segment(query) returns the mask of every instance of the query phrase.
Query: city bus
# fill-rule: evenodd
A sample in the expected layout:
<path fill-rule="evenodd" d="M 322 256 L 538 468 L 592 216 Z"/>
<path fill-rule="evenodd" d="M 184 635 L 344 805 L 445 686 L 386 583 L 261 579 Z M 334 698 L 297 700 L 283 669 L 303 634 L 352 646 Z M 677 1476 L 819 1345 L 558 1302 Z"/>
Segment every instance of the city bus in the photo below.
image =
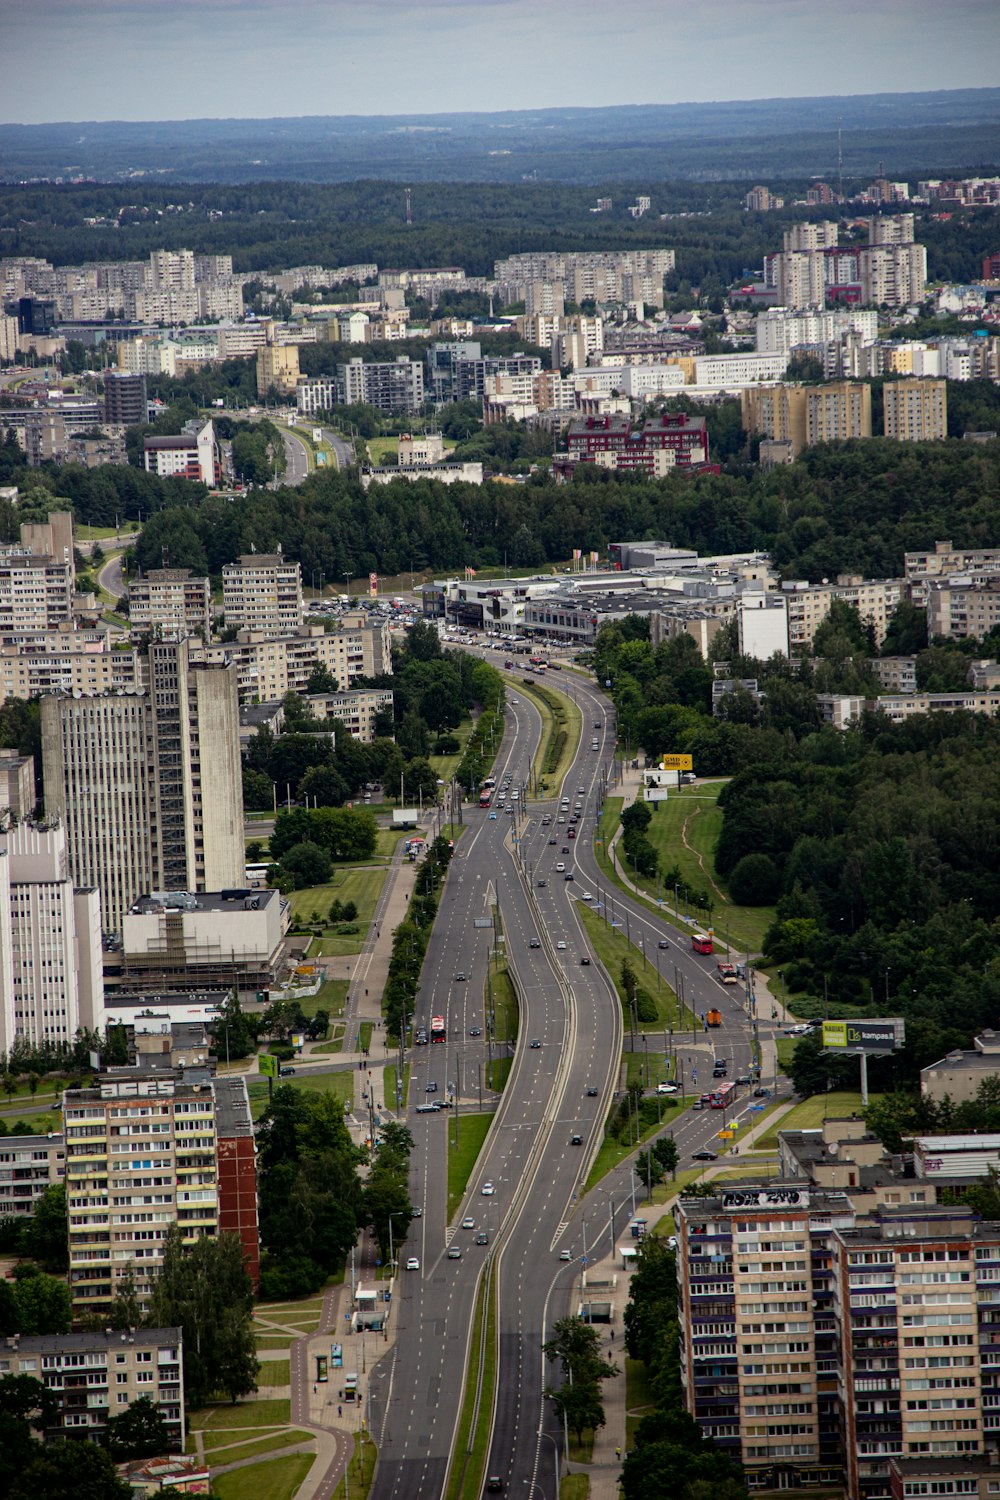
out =
<path fill-rule="evenodd" d="M 434 1015 L 431 1020 L 430 1029 L 430 1039 L 433 1044 L 446 1041 L 446 1030 L 444 1017 L 440 1015 Z"/>
<path fill-rule="evenodd" d="M 710 1107 L 714 1109 L 725 1109 L 732 1106 L 735 1098 L 735 1092 L 736 1086 L 734 1082 L 730 1081 L 721 1084 L 716 1088 L 712 1090 L 710 1098 Z"/>
<path fill-rule="evenodd" d="M 492 793 L 491 789 L 485 787 L 480 791 L 479 802 L 480 808 L 489 808 L 492 800 Z"/>
<path fill-rule="evenodd" d="M 712 954 L 714 950 L 712 937 L 700 931 L 696 931 L 691 934 L 692 947 L 695 952 L 703 954 Z"/>

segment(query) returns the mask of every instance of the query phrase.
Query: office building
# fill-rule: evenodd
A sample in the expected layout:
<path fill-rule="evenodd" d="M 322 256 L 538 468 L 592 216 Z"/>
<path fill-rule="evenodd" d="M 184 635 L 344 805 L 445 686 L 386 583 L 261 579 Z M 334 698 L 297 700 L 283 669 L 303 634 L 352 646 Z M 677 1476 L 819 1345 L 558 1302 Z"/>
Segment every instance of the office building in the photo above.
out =
<path fill-rule="evenodd" d="M 0 1218 L 26 1217 L 32 1214 L 47 1189 L 62 1182 L 65 1174 L 65 1155 L 64 1138 L 60 1132 L 45 1135 L 33 1134 L 25 1136 L 7 1135 L 0 1138 Z"/>
<path fill-rule="evenodd" d="M 201 482 L 213 488 L 220 480 L 220 472 L 213 423 L 209 421 L 202 425 L 194 423 L 180 435 L 146 437 L 143 444 L 145 469 L 162 477 L 179 477 Z"/>
<path fill-rule="evenodd" d="M 911 380 L 887 381 L 883 389 L 884 415 L 884 433 L 887 438 L 903 441 L 941 441 L 947 436 L 947 388 L 945 380 L 917 379 Z"/>
<path fill-rule="evenodd" d="M 242 555 L 237 562 L 223 566 L 223 612 L 226 625 L 273 635 L 292 634 L 304 623 L 304 606 L 300 563 L 285 558 L 279 550 L 276 554 L 253 553 Z"/>
<path fill-rule="evenodd" d="M 120 1332 L 112 1330 L 77 1332 L 61 1335 L 13 1336 L 0 1351 L 0 1376 L 27 1376 L 42 1383 L 57 1401 L 56 1421 L 44 1432 L 45 1439 L 100 1440 L 110 1416 L 119 1416 L 135 1401 L 145 1396 L 157 1406 L 167 1426 L 171 1450 L 183 1450 L 185 1438 L 183 1362 L 183 1334 L 181 1328 L 138 1328 Z"/>
<path fill-rule="evenodd" d="M 132 426 L 144 423 L 148 420 L 146 382 L 144 374 L 132 374 L 122 371 L 107 371 L 104 378 L 104 421 L 113 425 Z"/>
<path fill-rule="evenodd" d="M 91 1029 L 99 1024 L 103 1002 L 99 895 L 95 888 L 75 889 L 69 872 L 64 828 L 21 823 L 0 834 L 0 1051 L 6 1053 L 19 1041 L 35 1048 L 46 1043 L 71 1044 L 80 1028 Z"/>
<path fill-rule="evenodd" d="M 153 892 L 139 897 L 122 919 L 121 983 L 129 991 L 199 990 L 235 988 L 252 996 L 275 985 L 282 965 L 284 936 L 288 925 L 288 908 L 277 889 L 248 889 L 244 878 L 235 887 L 223 891 L 194 893 L 175 891 Z"/>
<path fill-rule="evenodd" d="M 61 818 L 67 830 L 70 867 L 78 884 L 99 887 L 105 932 L 120 933 L 122 918 L 137 897 L 152 890 L 222 890 L 241 885 L 245 873 L 238 709 L 235 674 L 222 666 L 191 662 L 186 641 L 153 643 L 149 652 L 149 690 L 129 696 L 78 698 L 55 696 L 42 699 L 43 760 L 47 811 Z"/>
<path fill-rule="evenodd" d="M 150 569 L 145 576 L 129 580 L 128 589 L 129 622 L 133 632 L 149 632 L 155 635 L 199 635 L 207 641 L 211 635 L 211 591 L 209 579 L 202 577 L 193 577 L 190 569 Z"/>

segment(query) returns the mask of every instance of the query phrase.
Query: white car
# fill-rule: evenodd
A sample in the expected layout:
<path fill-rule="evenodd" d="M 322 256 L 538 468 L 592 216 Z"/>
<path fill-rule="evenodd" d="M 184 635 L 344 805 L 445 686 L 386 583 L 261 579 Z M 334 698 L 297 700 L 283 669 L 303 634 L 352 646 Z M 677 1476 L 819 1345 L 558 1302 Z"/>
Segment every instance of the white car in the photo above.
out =
<path fill-rule="evenodd" d="M 411 1256 L 406 1260 L 406 1271 L 419 1271 L 420 1267 L 419 1257 Z"/>
<path fill-rule="evenodd" d="M 481 1196 L 493 1196 L 495 1192 L 494 1184 L 490 1181 L 485 1181 L 482 1186 L 481 1191 Z"/>
<path fill-rule="evenodd" d="M 566 867 L 565 862 L 560 861 L 556 863 L 555 868 L 557 873 L 561 873 L 565 871 Z"/>
<path fill-rule="evenodd" d="M 593 899 L 592 893 L 585 891 L 580 899 L 584 902 L 587 903 L 591 902 Z"/>
<path fill-rule="evenodd" d="M 556 944 L 557 950 L 561 951 L 565 951 L 567 947 L 566 941 L 560 940 Z"/>
<path fill-rule="evenodd" d="M 666 1082 L 662 1082 L 657 1085 L 656 1092 L 661 1095 L 669 1095 L 678 1092 L 678 1086 L 672 1083 Z"/>
<path fill-rule="evenodd" d="M 466 1230 L 473 1230 L 475 1227 L 475 1220 L 470 1216 L 466 1216 L 462 1222 L 462 1228 Z"/>

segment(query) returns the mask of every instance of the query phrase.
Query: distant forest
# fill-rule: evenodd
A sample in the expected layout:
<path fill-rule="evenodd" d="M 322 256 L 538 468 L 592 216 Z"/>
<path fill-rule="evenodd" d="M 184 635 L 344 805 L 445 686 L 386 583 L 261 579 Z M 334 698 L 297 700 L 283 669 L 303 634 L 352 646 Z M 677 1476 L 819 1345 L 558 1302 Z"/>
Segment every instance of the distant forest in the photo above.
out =
<path fill-rule="evenodd" d="M 14 186 L 0 194 L 0 256 L 42 256 L 59 265 L 106 259 L 145 259 L 153 249 L 186 247 L 201 253 L 231 254 L 237 272 L 271 271 L 295 265 L 335 266 L 374 262 L 381 267 L 459 265 L 471 275 L 491 276 L 495 259 L 514 253 L 542 249 L 593 250 L 666 245 L 677 251 L 677 270 L 666 282 L 670 291 L 712 280 L 718 291 L 760 269 L 764 253 L 781 248 L 782 231 L 789 222 L 822 215 L 822 210 L 801 207 L 766 213 L 746 213 L 742 207 L 746 183 L 671 181 L 650 189 L 653 209 L 639 222 L 628 216 L 627 205 L 643 185 L 604 184 L 597 190 L 559 184 L 420 184 L 412 189 L 413 224 L 405 224 L 404 183 L 366 180 L 330 185 L 308 185 L 294 181 L 233 185 L 135 183 L 124 200 L 121 186 L 89 184 Z M 985 208 L 958 213 L 943 221 L 928 213 L 920 215 L 918 237 L 927 245 L 930 279 L 967 281 L 981 275 L 982 255 L 1000 247 L 996 210 Z M 613 198 L 612 213 L 592 214 L 597 191 Z M 805 178 L 787 185 L 789 194 L 803 193 L 808 183 Z"/>
<path fill-rule="evenodd" d="M 150 176 L 173 182 L 347 181 L 364 177 L 407 181 L 644 183 L 644 190 L 666 179 L 805 178 L 836 173 L 839 126 L 846 172 L 871 177 L 882 167 L 891 177 L 925 171 L 945 172 L 958 162 L 981 166 L 1000 159 L 1000 88 L 858 96 L 409 116 L 338 117 L 150 122 L 92 122 L 0 127 L 0 181 L 89 178 L 133 184 Z"/>

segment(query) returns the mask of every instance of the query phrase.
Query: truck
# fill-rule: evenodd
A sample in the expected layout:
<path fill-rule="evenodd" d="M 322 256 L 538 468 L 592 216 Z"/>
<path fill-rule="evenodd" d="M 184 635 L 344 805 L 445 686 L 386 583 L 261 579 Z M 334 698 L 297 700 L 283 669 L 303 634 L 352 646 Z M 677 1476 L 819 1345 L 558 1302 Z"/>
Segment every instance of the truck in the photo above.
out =
<path fill-rule="evenodd" d="M 717 1009 L 708 1009 L 706 1017 L 706 1023 L 708 1027 L 720 1027 L 722 1023 L 721 1012 Z"/>

